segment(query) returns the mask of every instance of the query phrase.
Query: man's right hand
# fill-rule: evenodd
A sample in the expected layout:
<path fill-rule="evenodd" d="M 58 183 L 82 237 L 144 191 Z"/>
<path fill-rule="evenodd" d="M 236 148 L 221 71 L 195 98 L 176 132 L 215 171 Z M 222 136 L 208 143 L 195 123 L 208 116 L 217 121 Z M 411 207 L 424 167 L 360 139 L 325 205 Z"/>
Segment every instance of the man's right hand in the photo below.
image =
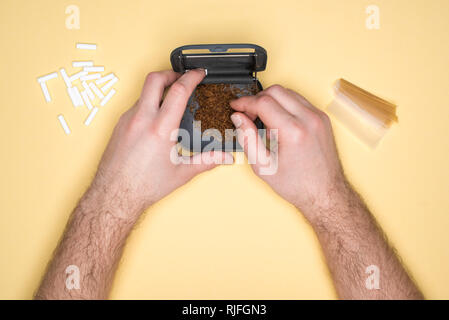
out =
<path fill-rule="evenodd" d="M 279 85 L 274 85 L 254 96 L 248 96 L 237 99 L 231 103 L 231 107 L 237 111 L 231 116 L 236 127 L 241 130 L 238 139 L 249 159 L 256 159 L 268 155 L 270 161 L 277 161 L 277 171 L 270 175 L 261 174 L 262 161 L 253 161 L 252 167 L 256 174 L 269 184 L 276 192 L 303 212 L 309 221 L 317 220 L 317 212 L 321 212 L 323 207 L 329 206 L 330 197 L 338 190 L 346 189 L 346 183 L 335 145 L 331 124 L 327 115 L 315 107 L 299 94 L 291 90 L 283 88 Z M 257 139 L 257 148 L 251 147 L 242 131 L 250 130 L 255 132 L 257 129 L 252 121 L 257 116 L 264 122 L 268 130 L 273 129 L 278 129 L 278 148 L 277 153 L 266 151 L 261 138 Z"/>

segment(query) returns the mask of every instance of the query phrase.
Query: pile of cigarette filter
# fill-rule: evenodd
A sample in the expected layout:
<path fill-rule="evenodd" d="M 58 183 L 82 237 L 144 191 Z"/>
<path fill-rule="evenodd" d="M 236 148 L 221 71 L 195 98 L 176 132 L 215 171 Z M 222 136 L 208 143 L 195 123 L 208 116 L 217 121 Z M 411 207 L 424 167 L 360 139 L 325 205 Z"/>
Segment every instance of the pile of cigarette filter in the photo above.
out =
<path fill-rule="evenodd" d="M 90 112 L 84 123 L 88 127 L 99 110 L 98 106 L 102 107 L 106 105 L 115 94 L 116 90 L 112 88 L 119 80 L 113 72 L 105 75 L 101 74 L 106 70 L 103 66 L 95 66 L 93 61 L 73 61 L 71 65 L 75 68 L 81 68 L 81 70 L 74 74 L 69 76 L 64 68 L 60 68 L 59 72 L 61 75 L 66 85 L 68 95 L 72 103 L 75 108 L 85 106 Z M 58 73 L 54 72 L 37 79 L 41 87 L 44 97 L 47 102 L 51 102 L 51 97 L 48 88 L 47 82 L 58 77 Z M 67 122 L 63 115 L 61 114 L 57 117 L 65 133 L 69 135 L 71 131 Z M 96 50 L 97 46 L 93 44 L 76 43 L 76 48 L 82 50 Z M 82 89 L 78 86 L 81 85 Z"/>
<path fill-rule="evenodd" d="M 382 99 L 366 91 L 343 79 L 336 80 L 334 88 L 335 92 L 335 98 L 328 108 L 329 112 L 363 142 L 369 147 L 374 148 L 385 134 L 392 124 L 398 121 L 396 113 L 396 105 Z"/>

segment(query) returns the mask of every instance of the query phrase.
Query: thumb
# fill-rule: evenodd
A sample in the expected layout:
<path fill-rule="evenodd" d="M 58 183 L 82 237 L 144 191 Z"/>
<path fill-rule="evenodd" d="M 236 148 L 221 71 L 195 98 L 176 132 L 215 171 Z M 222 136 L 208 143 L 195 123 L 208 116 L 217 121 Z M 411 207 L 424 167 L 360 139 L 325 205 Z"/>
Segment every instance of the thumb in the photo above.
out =
<path fill-rule="evenodd" d="M 248 163 L 257 167 L 258 167 L 262 164 L 266 164 L 270 157 L 270 153 L 267 149 L 262 139 L 258 133 L 257 129 L 253 121 L 244 114 L 239 112 L 236 112 L 231 115 L 231 119 L 237 129 L 237 139 L 239 143 L 242 147 L 248 159 Z"/>
<path fill-rule="evenodd" d="M 183 176 L 187 177 L 188 180 L 199 174 L 205 171 L 211 170 L 221 164 L 229 165 L 234 163 L 234 159 L 231 153 L 218 151 L 212 151 L 208 152 L 200 153 L 190 157 L 183 157 L 182 162 L 179 169 L 182 171 Z"/>

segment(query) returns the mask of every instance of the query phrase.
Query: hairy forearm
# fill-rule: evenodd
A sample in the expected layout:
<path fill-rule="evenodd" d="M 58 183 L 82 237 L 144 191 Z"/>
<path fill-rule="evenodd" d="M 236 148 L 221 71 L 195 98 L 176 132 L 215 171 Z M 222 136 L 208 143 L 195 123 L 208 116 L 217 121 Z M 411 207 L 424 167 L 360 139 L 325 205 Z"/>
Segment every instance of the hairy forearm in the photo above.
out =
<path fill-rule="evenodd" d="M 94 183 L 82 198 L 72 214 L 62 238 L 40 286 L 35 296 L 36 299 L 102 299 L 106 298 L 112 283 L 113 276 L 121 255 L 127 237 L 137 219 L 137 215 L 130 219 L 122 210 L 129 210 L 121 205 L 120 198 L 117 194 L 103 188 Z M 69 265 L 79 269 L 79 288 L 74 288 L 66 285 L 66 281 L 69 276 L 67 272 Z"/>
<path fill-rule="evenodd" d="M 322 247 L 339 297 L 343 299 L 423 299 L 422 295 L 409 276 L 394 251 L 390 246 L 380 228 L 360 197 L 346 181 L 342 181 L 335 189 L 328 194 L 329 200 L 323 207 L 316 206 L 313 216 L 317 217 L 311 223 L 317 235 Z M 368 277 L 377 277 L 374 270 L 378 270 L 379 287 L 366 284 Z"/>

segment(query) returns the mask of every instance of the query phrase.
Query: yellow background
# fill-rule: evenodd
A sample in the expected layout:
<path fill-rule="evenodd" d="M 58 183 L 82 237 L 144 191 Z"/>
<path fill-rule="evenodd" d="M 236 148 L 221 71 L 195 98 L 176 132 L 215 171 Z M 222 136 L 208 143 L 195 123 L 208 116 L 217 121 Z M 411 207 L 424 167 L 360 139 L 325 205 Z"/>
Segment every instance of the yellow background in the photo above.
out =
<path fill-rule="evenodd" d="M 71 211 L 89 183 L 112 129 L 120 114 L 137 100 L 146 72 L 170 68 L 169 55 L 172 49 L 183 44 L 250 42 L 266 47 L 268 54 L 268 69 L 259 75 L 263 86 L 278 83 L 296 89 L 323 110 L 333 98 L 331 86 L 336 79 L 342 77 L 398 105 L 399 124 L 394 126 L 375 150 L 368 149 L 337 123 L 333 123 L 341 158 L 349 178 L 363 196 L 428 298 L 449 298 L 449 183 L 448 106 L 449 78 L 449 1 L 443 0 L 237 1 L 233 0 L 219 1 L 110 1 L 2 0 L 0 4 L 0 71 L 0 171 L 0 298 L 31 298 Z M 130 238 L 114 283 L 112 298 L 189 299 L 241 298 L 268 299 L 336 298 L 317 240 L 302 216 L 255 177 L 247 164 L 219 168 L 198 177 L 150 209 Z M 88 110 L 72 108 L 61 77 L 48 83 L 53 102 L 46 104 L 36 78 L 64 67 L 72 74 L 71 60 L 91 59 L 118 75 L 117 94 L 97 115 L 90 127 L 82 125 Z M 68 30 L 65 26 L 65 7 L 71 4 L 79 5 L 81 12 L 81 30 Z M 367 30 L 365 7 L 375 3 L 380 7 L 381 30 Z M 75 42 L 91 42 L 99 44 L 97 52 L 83 52 L 75 49 Z M 72 130 L 70 137 L 64 134 L 57 120 L 59 113 L 64 114 Z"/>

